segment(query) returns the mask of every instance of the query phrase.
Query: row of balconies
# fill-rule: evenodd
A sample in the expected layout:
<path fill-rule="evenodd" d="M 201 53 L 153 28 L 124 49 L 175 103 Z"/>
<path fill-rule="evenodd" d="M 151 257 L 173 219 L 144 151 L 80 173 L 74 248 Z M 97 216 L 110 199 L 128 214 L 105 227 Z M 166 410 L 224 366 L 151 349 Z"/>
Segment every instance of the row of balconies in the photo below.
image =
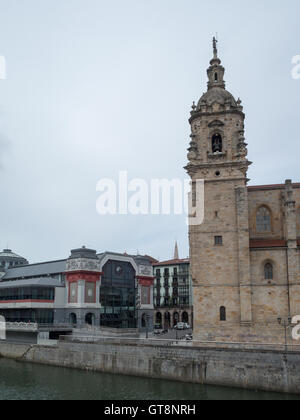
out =
<path fill-rule="evenodd" d="M 157 281 L 155 285 L 157 287 L 166 287 L 164 288 L 173 287 L 177 287 L 179 286 L 179 282 L 178 281 L 174 281 L 171 283 L 170 283 L 167 281 L 166 281 L 163 283 L 162 283 L 159 281 Z"/>
<path fill-rule="evenodd" d="M 164 277 L 166 278 L 173 277 L 182 276 L 184 275 L 189 276 L 189 269 L 181 269 L 178 271 L 176 271 L 172 273 L 171 272 L 155 273 L 153 274 L 157 277 L 155 278 L 160 278 Z"/>

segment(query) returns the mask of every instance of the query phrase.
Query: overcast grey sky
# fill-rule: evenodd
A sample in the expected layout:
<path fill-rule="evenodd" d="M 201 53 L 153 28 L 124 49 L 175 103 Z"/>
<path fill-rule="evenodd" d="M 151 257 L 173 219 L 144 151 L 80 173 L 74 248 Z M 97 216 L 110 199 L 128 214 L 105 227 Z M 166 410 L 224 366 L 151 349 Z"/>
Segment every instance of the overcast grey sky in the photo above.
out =
<path fill-rule="evenodd" d="M 299 131 L 300 81 L 291 78 L 292 57 L 300 54 L 300 0 L 242 1 L 160 0 L 0 0 L 0 52 L 7 60 L 7 80 L 0 82 L 0 247 L 8 246 L 32 262 L 67 257 L 71 248 L 85 245 L 101 251 L 109 250 L 146 253 L 162 259 L 170 257 L 175 239 L 179 242 L 181 257 L 188 256 L 187 229 L 184 216 L 120 216 L 100 217 L 96 211 L 96 182 L 103 177 L 117 178 L 119 170 L 128 170 L 129 178 L 183 178 L 190 131 L 188 120 L 191 105 L 206 89 L 206 70 L 212 55 L 211 38 L 217 31 L 219 39 L 219 53 L 226 70 L 227 89 L 242 99 L 246 114 L 246 131 L 250 158 L 254 163 L 250 170 L 251 184 L 280 183 L 289 178 L 300 182 L 299 166 L 300 144 Z"/>

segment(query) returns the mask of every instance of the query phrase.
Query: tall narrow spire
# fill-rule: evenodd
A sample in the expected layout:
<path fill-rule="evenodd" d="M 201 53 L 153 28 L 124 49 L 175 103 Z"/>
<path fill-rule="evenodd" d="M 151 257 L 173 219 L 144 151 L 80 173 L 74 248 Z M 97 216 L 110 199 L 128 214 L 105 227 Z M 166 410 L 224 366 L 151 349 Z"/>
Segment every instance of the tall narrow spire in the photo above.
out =
<path fill-rule="evenodd" d="M 211 61 L 210 62 L 210 66 L 207 72 L 209 80 L 208 85 L 208 89 L 215 88 L 220 88 L 225 89 L 224 75 L 225 71 L 224 67 L 221 65 L 221 61 L 219 57 L 218 56 L 218 52 L 217 45 L 218 41 L 214 36 L 213 39 L 213 57 Z"/>
<path fill-rule="evenodd" d="M 177 260 L 179 259 L 179 253 L 177 240 L 175 244 L 174 259 Z"/>
<path fill-rule="evenodd" d="M 218 42 L 216 38 L 214 36 L 213 39 L 213 47 L 214 59 L 218 59 L 218 55 L 217 44 Z"/>

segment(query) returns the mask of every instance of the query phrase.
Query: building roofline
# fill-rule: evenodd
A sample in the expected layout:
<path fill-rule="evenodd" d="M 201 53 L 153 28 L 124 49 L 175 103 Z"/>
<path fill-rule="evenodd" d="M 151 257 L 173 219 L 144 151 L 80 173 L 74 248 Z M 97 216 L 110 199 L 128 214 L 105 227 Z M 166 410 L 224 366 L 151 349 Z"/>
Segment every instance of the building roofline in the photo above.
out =
<path fill-rule="evenodd" d="M 286 186 L 285 184 L 271 184 L 269 185 L 247 186 L 249 192 L 253 191 L 257 191 L 276 190 L 283 190 L 287 187 Z M 296 189 L 300 188 L 300 183 L 292 183 L 292 187 Z"/>
<path fill-rule="evenodd" d="M 7 280 L 20 279 L 31 278 L 49 274 L 53 275 L 56 274 L 62 274 L 66 271 L 62 267 L 62 265 L 66 265 L 67 260 L 59 260 L 25 265 L 13 267 L 5 270 L 4 275 L 1 279 L 1 281 Z M 61 267 L 56 267 L 60 263 Z"/>
<path fill-rule="evenodd" d="M 37 277 L 39 278 L 29 278 L 13 280 L 9 279 L 10 280 L 4 280 L 0 281 L 0 289 L 6 289 L 22 287 L 32 287 L 30 286 L 39 287 L 65 287 L 65 286 L 61 281 L 57 279 L 49 278 Z"/>
<path fill-rule="evenodd" d="M 150 260 L 158 261 L 152 257 L 148 255 L 135 255 L 131 254 L 114 252 L 110 251 L 104 251 L 106 252 L 97 253 L 97 257 L 100 258 L 106 255 L 111 255 L 119 257 L 135 258 L 147 259 L 150 263 Z"/>
<path fill-rule="evenodd" d="M 24 265 L 15 267 L 10 268 L 12 269 L 16 269 L 20 268 L 29 267 L 37 266 L 55 263 L 65 262 L 68 260 L 66 259 L 62 259 L 60 260 L 46 261 L 44 262 L 29 264 Z M 9 272 L 9 269 L 8 270 Z"/>
<path fill-rule="evenodd" d="M 188 259 L 175 259 L 161 262 L 153 264 L 153 267 L 165 266 L 170 265 L 170 266 L 175 265 L 186 264 L 190 263 L 189 257 Z"/>

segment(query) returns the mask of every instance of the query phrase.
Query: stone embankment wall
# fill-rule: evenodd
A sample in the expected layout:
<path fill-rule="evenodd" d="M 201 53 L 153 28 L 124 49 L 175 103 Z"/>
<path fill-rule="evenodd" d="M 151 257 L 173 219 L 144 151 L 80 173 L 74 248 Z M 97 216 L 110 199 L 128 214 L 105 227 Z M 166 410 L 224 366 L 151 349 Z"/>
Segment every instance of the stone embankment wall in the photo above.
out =
<path fill-rule="evenodd" d="M 290 352 L 286 354 L 280 351 L 206 348 L 179 345 L 175 346 L 167 345 L 158 342 L 150 344 L 145 342 L 138 343 L 134 340 L 128 340 L 107 339 L 92 343 L 62 341 L 56 346 L 33 346 L 0 342 L 0 356 L 16 358 L 23 361 L 111 373 L 172 380 L 195 383 L 235 387 L 250 389 L 300 394 L 300 352 Z"/>

